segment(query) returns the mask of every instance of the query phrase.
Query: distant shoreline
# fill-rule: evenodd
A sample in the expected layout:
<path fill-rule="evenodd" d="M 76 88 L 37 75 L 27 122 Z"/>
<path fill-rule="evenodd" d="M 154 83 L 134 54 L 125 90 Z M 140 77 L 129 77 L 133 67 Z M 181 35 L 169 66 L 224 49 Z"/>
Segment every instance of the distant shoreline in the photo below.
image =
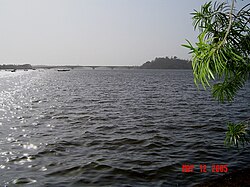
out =
<path fill-rule="evenodd" d="M 25 64 L 21 65 L 11 64 L 6 64 L 0 65 L 0 70 L 6 70 L 10 69 L 14 70 L 23 69 L 46 69 L 65 68 L 70 69 L 81 68 L 85 68 L 96 69 L 100 68 L 115 69 L 162 69 L 160 70 L 167 69 L 184 69 L 182 70 L 188 69 L 192 69 L 192 65 L 190 61 L 181 59 L 176 58 L 178 57 L 170 58 L 166 57 L 164 58 L 155 58 L 155 60 L 149 61 L 148 61 L 140 66 L 120 66 L 100 65 L 101 66 L 95 65 L 85 65 L 87 66 L 81 65 L 37 65 Z"/>
<path fill-rule="evenodd" d="M 139 69 L 143 70 L 144 69 L 161 70 L 191 70 L 191 68 L 185 68 L 179 67 L 167 68 L 153 67 L 149 67 L 145 68 L 142 66 L 77 66 L 69 65 L 55 66 L 51 66 L 41 65 L 43 66 L 37 65 L 32 66 L 16 65 L 9 65 L 1 66 L 0 64 L 0 71 L 3 70 L 11 70 L 16 69 L 14 70 L 19 70 L 40 69 L 64 69 L 62 68 L 69 69 L 83 68 L 96 69 L 101 69 L 105 68 L 106 69 L 112 69 L 110 70 L 117 69 Z"/>
<path fill-rule="evenodd" d="M 12 64 L 8 65 L 2 64 L 4 65 L 0 65 L 0 70 L 16 69 L 33 69 L 33 68 L 30 64 L 16 65 Z"/>

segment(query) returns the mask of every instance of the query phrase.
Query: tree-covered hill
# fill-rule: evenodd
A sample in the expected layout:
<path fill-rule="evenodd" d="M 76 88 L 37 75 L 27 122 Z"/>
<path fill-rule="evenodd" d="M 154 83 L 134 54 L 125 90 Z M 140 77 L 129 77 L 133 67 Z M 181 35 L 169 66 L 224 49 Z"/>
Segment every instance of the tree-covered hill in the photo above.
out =
<path fill-rule="evenodd" d="M 179 59 L 176 57 L 171 58 L 167 57 L 163 58 L 163 57 L 159 58 L 155 58 L 155 60 L 149 61 L 148 61 L 141 66 L 140 67 L 140 68 L 145 69 L 192 69 L 192 65 L 190 61 L 185 60 L 181 59 Z"/>

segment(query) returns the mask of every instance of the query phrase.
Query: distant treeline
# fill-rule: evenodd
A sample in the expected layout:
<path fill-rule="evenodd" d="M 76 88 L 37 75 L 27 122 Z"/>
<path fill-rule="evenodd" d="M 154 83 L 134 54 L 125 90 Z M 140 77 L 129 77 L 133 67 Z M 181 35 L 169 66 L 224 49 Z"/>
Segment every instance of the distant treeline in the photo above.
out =
<path fill-rule="evenodd" d="M 140 68 L 145 69 L 192 69 L 192 65 L 190 61 L 181 59 L 179 59 L 176 57 L 168 58 L 170 57 L 166 57 L 164 58 L 155 58 L 155 60 L 149 61 L 148 61 L 141 66 L 140 67 Z"/>
<path fill-rule="evenodd" d="M 30 64 L 16 65 L 8 65 L 2 64 L 4 65 L 0 65 L 0 69 L 32 69 L 33 68 Z"/>

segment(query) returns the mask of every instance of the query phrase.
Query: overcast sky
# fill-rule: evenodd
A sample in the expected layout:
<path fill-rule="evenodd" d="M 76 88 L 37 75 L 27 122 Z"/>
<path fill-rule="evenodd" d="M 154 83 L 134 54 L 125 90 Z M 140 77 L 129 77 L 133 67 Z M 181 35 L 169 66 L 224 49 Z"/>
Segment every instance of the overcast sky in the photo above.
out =
<path fill-rule="evenodd" d="M 195 9 L 200 9 L 200 6 L 207 1 L 199 0 L 0 0 L 0 64 L 21 64 L 25 63 L 47 65 L 140 65 L 147 61 L 156 57 L 175 56 L 186 59 L 190 58 L 187 50 L 180 45 L 185 43 L 185 38 L 195 42 L 197 33 L 193 32 L 192 22 L 190 14 Z"/>

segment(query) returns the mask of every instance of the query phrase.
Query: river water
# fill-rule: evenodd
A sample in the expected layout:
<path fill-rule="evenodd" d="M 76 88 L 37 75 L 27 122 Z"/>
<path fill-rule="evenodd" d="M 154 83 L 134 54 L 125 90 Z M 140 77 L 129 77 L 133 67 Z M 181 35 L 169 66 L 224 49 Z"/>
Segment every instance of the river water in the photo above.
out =
<path fill-rule="evenodd" d="M 0 186 L 15 186 L 20 183 L 24 186 L 123 186 L 191 186 L 223 174 L 211 172 L 212 164 L 228 164 L 229 171 L 249 166 L 250 151 L 249 146 L 238 151 L 225 148 L 223 142 L 225 135 L 227 121 L 237 122 L 250 116 L 250 87 L 249 83 L 241 90 L 234 103 L 220 104 L 211 97 L 209 91 L 197 90 L 193 83 L 192 71 L 186 70 L 93 70 L 76 69 L 66 72 L 60 72 L 52 69 L 48 70 L 22 71 L 12 72 L 0 71 Z M 188 173 L 182 173 L 182 164 L 194 164 L 194 172 Z M 199 164 L 207 164 L 207 173 L 200 173 Z"/>

